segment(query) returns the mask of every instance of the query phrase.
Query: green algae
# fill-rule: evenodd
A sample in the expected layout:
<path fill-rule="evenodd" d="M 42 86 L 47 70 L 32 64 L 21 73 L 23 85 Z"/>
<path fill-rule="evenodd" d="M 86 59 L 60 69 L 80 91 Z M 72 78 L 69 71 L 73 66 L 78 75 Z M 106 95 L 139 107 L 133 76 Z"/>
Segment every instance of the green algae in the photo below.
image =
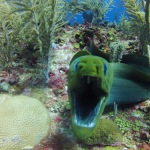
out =
<path fill-rule="evenodd" d="M 108 146 L 103 149 L 105 150 L 120 150 L 120 147 L 116 147 Z"/>
<path fill-rule="evenodd" d="M 106 119 L 100 119 L 96 128 L 94 131 L 93 135 L 85 140 L 84 142 L 90 145 L 98 144 L 100 143 L 105 145 L 109 144 L 107 145 L 110 145 L 114 143 L 121 143 L 122 139 L 122 134 L 120 130 L 118 128 L 116 124 L 114 124 L 114 122 L 110 120 Z"/>

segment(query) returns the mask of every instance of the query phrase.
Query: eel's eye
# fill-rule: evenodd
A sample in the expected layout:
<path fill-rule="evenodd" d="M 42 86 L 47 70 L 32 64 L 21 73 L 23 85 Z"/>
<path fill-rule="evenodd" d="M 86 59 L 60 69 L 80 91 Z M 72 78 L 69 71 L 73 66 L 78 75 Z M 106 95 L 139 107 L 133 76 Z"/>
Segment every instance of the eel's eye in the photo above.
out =
<path fill-rule="evenodd" d="M 104 64 L 104 75 L 106 75 L 107 69 L 107 67 L 105 63 Z"/>

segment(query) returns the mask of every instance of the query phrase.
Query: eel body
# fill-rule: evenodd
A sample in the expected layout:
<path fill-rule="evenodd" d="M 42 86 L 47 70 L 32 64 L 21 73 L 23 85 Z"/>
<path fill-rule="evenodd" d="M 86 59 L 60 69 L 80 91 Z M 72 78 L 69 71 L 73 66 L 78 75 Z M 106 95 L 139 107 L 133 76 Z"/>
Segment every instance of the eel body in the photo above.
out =
<path fill-rule="evenodd" d="M 129 104 L 138 102 L 143 101 L 149 98 L 150 98 L 150 72 L 145 70 L 147 69 L 145 68 L 144 68 L 140 70 L 134 66 L 126 64 L 120 63 L 111 63 L 111 67 L 112 65 L 114 75 L 113 84 L 111 88 L 107 102 L 107 105 L 111 105 L 115 102 L 117 104 L 121 104 L 121 105 L 125 104 Z"/>
<path fill-rule="evenodd" d="M 90 137 L 93 133 L 94 129 L 95 129 L 99 119 L 102 115 L 106 106 L 113 105 L 114 103 L 119 104 L 125 104 L 134 103 L 145 100 L 150 98 L 150 72 L 149 66 L 139 65 L 136 61 L 129 64 L 125 64 L 126 60 L 124 60 L 124 63 L 110 63 L 101 57 L 95 56 L 90 55 L 90 53 L 86 51 L 79 51 L 72 59 L 70 65 L 68 79 L 68 94 L 71 107 L 72 119 L 72 128 L 74 132 L 78 139 L 84 139 Z"/>

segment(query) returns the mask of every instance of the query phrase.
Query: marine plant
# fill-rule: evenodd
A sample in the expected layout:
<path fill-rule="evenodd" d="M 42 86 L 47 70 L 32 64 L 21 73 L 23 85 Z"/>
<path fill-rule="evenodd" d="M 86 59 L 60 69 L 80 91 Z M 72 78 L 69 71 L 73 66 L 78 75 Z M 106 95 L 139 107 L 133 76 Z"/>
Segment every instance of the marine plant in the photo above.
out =
<path fill-rule="evenodd" d="M 106 13 L 106 12 L 110 10 L 110 6 L 114 5 L 113 4 L 113 0 L 104 0 L 106 1 L 101 0 L 97 1 L 99 0 L 85 0 L 84 5 L 84 7 L 86 11 L 83 12 L 87 14 L 88 14 L 87 11 L 90 11 L 90 13 L 92 16 L 91 24 L 93 25 L 98 23 L 98 21 L 103 19 Z"/>
<path fill-rule="evenodd" d="M 66 14 L 66 10 L 72 11 L 76 5 L 77 12 L 82 10 L 78 7 L 81 6 L 83 7 L 82 11 L 94 9 L 93 11 L 98 11 L 93 6 L 99 5 L 97 1 L 94 2 L 91 8 L 90 8 L 92 1 L 87 1 L 79 5 L 77 0 L 76 3 L 78 4 L 68 7 L 76 2 L 70 1 L 72 2 L 67 3 L 63 0 L 43 0 L 45 1 L 39 0 L 34 1 L 32 0 L 28 1 L 26 0 L 18 1 L 20 0 L 11 1 L 1 0 L 1 23 L 2 39 L 0 44 L 2 45 L 1 48 L 2 58 L 4 54 L 5 60 L 5 64 L 11 63 L 13 61 L 9 59 L 16 59 L 14 54 L 20 55 L 26 57 L 27 52 L 29 57 L 28 56 L 27 60 L 32 63 L 32 59 L 37 59 L 35 63 L 41 61 L 40 67 L 43 71 L 48 83 L 49 78 L 50 64 L 50 57 L 51 53 L 52 45 L 57 37 L 59 31 L 61 31 L 61 27 L 67 23 L 65 20 Z M 28 50 L 25 54 L 25 49 L 30 49 Z M 109 7 L 104 7 L 105 10 Z M 6 7 L 3 7 L 5 3 Z M 63 9 L 67 7 L 69 9 Z M 109 1 L 105 2 L 108 4 Z M 111 4 L 112 0 L 110 0 Z"/>
<path fill-rule="evenodd" d="M 150 7 L 149 9 L 150 1 L 148 0 L 146 2 L 143 0 L 140 1 L 136 0 L 124 0 L 125 6 L 127 9 L 127 11 L 129 15 L 129 17 L 131 21 L 131 25 L 132 33 L 138 36 L 139 40 L 141 44 L 142 53 L 144 54 L 147 53 L 147 46 L 150 42 L 150 38 L 149 37 L 150 33 L 149 26 L 150 22 L 149 21 L 149 15 Z"/>
<path fill-rule="evenodd" d="M 127 36 L 131 34 L 132 34 L 131 25 L 131 23 L 128 19 L 128 18 L 123 15 L 122 14 L 119 24 L 117 26 L 117 30 L 121 30 L 123 33 L 124 34 L 128 35 Z"/>
<path fill-rule="evenodd" d="M 20 45 L 21 41 L 22 40 L 18 38 L 19 30 L 21 30 L 21 22 L 19 16 L 18 18 L 19 14 L 20 13 L 16 12 L 12 14 L 11 15 L 12 10 L 13 10 L 11 5 L 8 4 L 5 0 L 1 0 L 0 3 L 0 40 L 0 67 L 1 69 L 5 68 L 11 64 L 15 58 L 15 53 L 21 52 L 22 51 L 22 47 Z"/>
<path fill-rule="evenodd" d="M 113 0 L 104 0 L 106 1 L 100 0 L 86 0 L 82 1 L 78 0 L 71 0 L 68 4 L 68 11 L 73 14 L 75 14 L 79 12 L 82 12 L 83 13 L 83 17 L 84 21 L 86 21 L 90 23 L 92 24 L 90 25 L 96 25 L 99 20 L 103 19 L 107 11 L 109 11 L 111 6 L 113 5 Z"/>
<path fill-rule="evenodd" d="M 6 0 L 1 0 L 0 11 L 0 31 L 1 35 L 0 48 L 0 53 L 1 63 L 1 68 L 5 68 L 5 64 L 8 65 L 17 60 L 18 54 L 22 57 L 26 58 L 26 62 L 34 65 L 38 62 L 39 65 L 42 69 L 47 81 L 49 80 L 50 60 L 51 51 L 53 42 L 57 37 L 58 31 L 60 31 L 62 26 L 66 24 L 65 19 L 65 13 L 64 9 L 65 1 L 55 0 L 43 1 L 39 0 L 33 1 L 34 0 L 29 1 L 25 0 L 21 1 L 11 1 L 6 2 Z"/>
<path fill-rule="evenodd" d="M 62 8 L 64 8 L 64 1 L 60 0 L 24 0 L 22 1 L 15 1 L 12 3 L 14 8 L 13 12 L 19 12 L 19 15 L 21 19 L 22 24 L 21 25 L 22 27 L 20 31 L 19 30 L 20 39 L 26 43 L 27 45 L 31 45 L 33 50 L 38 49 L 37 55 L 38 55 L 41 61 L 43 72 L 48 82 L 49 77 L 48 75 L 50 68 L 50 60 L 49 60 L 51 53 L 52 46 L 52 42 L 54 41 L 56 36 L 53 36 L 59 31 L 61 31 L 61 27 L 66 23 L 64 20 L 64 13 L 65 13 Z M 44 69 L 45 64 L 46 65 L 46 69 Z"/>

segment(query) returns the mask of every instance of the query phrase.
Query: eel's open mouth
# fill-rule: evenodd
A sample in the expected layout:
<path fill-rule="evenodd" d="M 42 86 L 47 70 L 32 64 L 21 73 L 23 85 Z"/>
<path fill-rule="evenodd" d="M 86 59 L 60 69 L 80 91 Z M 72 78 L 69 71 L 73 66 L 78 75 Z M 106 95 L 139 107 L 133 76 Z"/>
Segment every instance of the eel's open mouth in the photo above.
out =
<path fill-rule="evenodd" d="M 97 118 L 100 112 L 103 111 L 104 106 L 102 105 L 105 105 L 106 93 L 101 87 L 101 81 L 99 78 L 90 76 L 84 76 L 83 78 L 82 76 L 80 83 L 80 87 L 73 92 L 73 96 L 74 118 L 74 123 L 79 126 L 86 127 L 94 127 L 96 123 Z"/>

